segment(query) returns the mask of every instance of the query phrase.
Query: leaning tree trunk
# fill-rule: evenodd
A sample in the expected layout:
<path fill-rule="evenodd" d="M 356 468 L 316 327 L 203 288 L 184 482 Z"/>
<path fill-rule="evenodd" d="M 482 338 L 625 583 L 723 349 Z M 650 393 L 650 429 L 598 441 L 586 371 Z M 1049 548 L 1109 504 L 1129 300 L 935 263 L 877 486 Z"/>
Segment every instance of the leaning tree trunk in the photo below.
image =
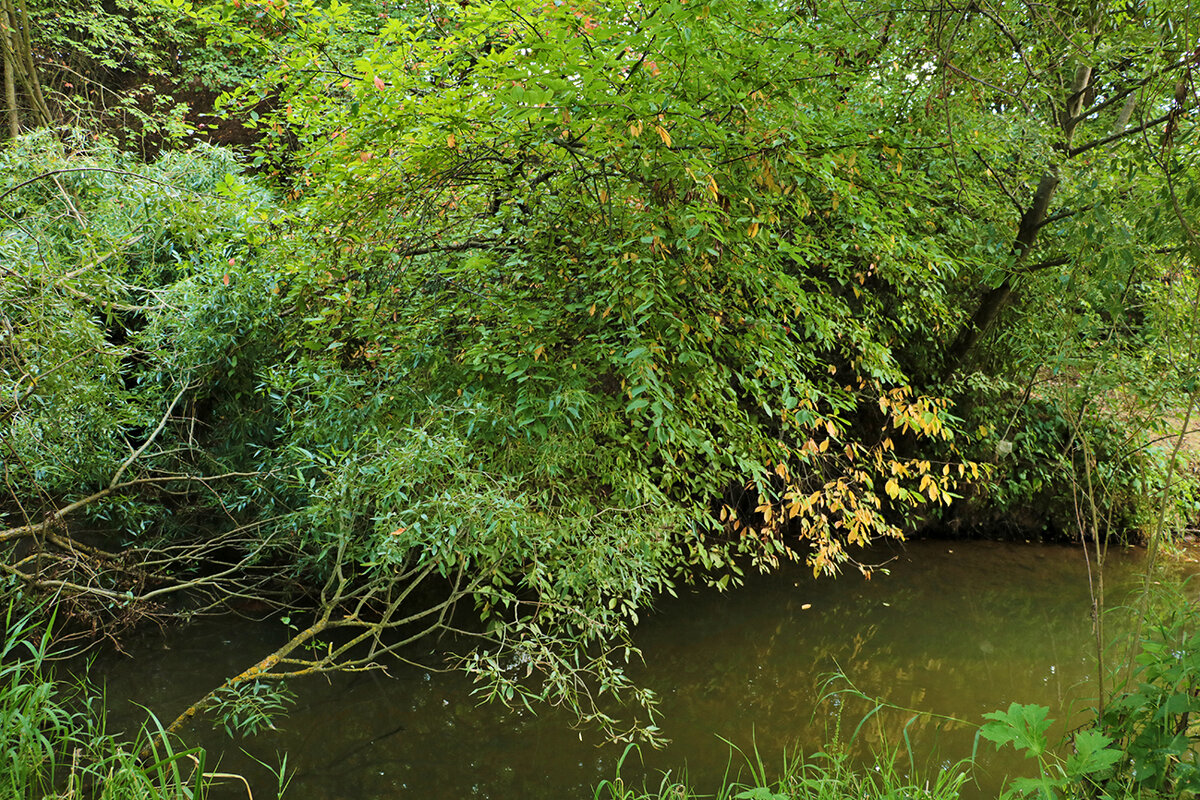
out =
<path fill-rule="evenodd" d="M 989 290 L 983 297 L 971 318 L 962 328 L 948 352 L 942 379 L 951 378 L 965 360 L 967 356 L 990 329 L 1002 310 L 1009 304 L 1014 293 L 1014 272 L 998 286 Z M 1060 181 L 1056 164 L 1048 169 L 1041 179 L 1031 204 L 1022 216 L 1012 249 L 1016 258 L 1014 269 L 1018 268 L 1032 249 L 1039 229 L 1046 217 L 1046 212 Z"/>
<path fill-rule="evenodd" d="M 49 124 L 54 121 L 42 90 L 39 72 L 34 62 L 31 35 L 32 26 L 26 5 L 24 0 L 16 0 L 17 8 L 19 12 L 21 24 L 20 28 L 21 40 L 20 54 L 24 59 L 28 86 L 33 106 L 37 115 L 39 124 Z"/>
<path fill-rule="evenodd" d="M 30 16 L 23 0 L 0 0 L 0 15 L 3 27 L 0 37 L 0 54 L 4 62 L 10 133 L 13 129 L 15 115 L 18 132 L 20 125 L 20 114 L 16 100 L 17 84 L 26 99 L 26 107 L 33 117 L 33 125 L 43 125 L 53 123 L 53 118 L 42 90 L 39 74 L 33 55 Z M 8 82 L 11 75 L 13 79 L 10 94 Z"/>
<path fill-rule="evenodd" d="M 986 292 L 973 315 L 963 326 L 949 349 L 943 366 L 942 379 L 947 381 L 959 370 L 971 352 L 990 329 L 1001 312 L 1011 303 L 1022 264 L 1032 250 L 1060 182 L 1058 163 L 1051 163 L 1043 174 L 1029 206 L 1023 211 L 1011 250 L 1015 260 L 1012 270 L 1000 284 Z M 1069 157 L 1072 137 L 1079 122 L 1093 71 L 1091 66 L 1081 65 L 1077 68 L 1058 121 L 1062 131 L 1061 151 Z"/>
<path fill-rule="evenodd" d="M 10 138 L 16 138 L 20 132 L 20 118 L 16 100 L 15 73 L 13 60 L 8 55 L 14 51 L 12 45 L 13 39 L 10 28 L 6 9 L 0 8 L 0 52 L 0 61 L 3 61 L 3 77 L 5 93 L 5 113 L 8 123 Z"/>

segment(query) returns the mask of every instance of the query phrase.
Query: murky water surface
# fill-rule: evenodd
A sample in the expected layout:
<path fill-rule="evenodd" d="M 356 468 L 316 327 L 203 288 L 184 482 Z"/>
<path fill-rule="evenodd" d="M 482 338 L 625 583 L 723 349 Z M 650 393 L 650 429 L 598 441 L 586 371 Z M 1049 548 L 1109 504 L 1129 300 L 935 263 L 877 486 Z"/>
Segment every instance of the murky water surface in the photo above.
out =
<path fill-rule="evenodd" d="M 899 705 L 978 723 L 984 713 L 1017 701 L 1080 710 L 1095 690 L 1095 650 L 1087 569 L 1080 549 L 1026 544 L 917 542 L 900 549 L 874 551 L 874 561 L 891 559 L 889 575 L 814 580 L 803 568 L 756 579 L 734 592 L 688 591 L 662 601 L 637 631 L 647 664 L 636 673 L 664 699 L 662 728 L 673 744 L 624 770 L 627 778 L 646 774 L 656 785 L 658 770 L 687 771 L 696 785 L 713 788 L 730 763 L 730 743 L 747 751 L 754 743 L 768 765 L 780 761 L 784 750 L 811 752 L 835 737 L 848 741 L 866 708 L 818 701 L 827 674 L 839 669 L 861 690 Z M 233 743 L 197 728 L 196 735 L 224 754 L 221 768 L 250 775 L 257 798 L 272 796 L 274 783 L 252 759 L 274 764 L 285 751 L 292 782 L 287 796 L 301 800 L 591 798 L 596 783 L 611 776 L 623 749 L 571 728 L 568 716 L 548 710 L 537 715 L 478 705 L 467 677 L 414 667 L 394 667 L 390 677 L 376 673 L 294 682 L 300 701 L 275 733 Z M 134 644 L 129 658 L 100 658 L 92 677 L 107 684 L 110 703 L 119 716 L 139 702 L 167 721 L 193 700 L 271 650 L 281 639 L 280 626 L 222 620 Z M 963 725 L 918 720 L 896 712 L 877 715 L 858 732 L 857 752 L 909 735 L 922 759 L 945 765 L 972 752 L 973 732 Z M 1121 603 L 1136 586 L 1142 557 L 1138 552 L 1110 554 L 1105 575 L 1110 605 Z M 994 797 L 1002 772 L 1023 768 L 1021 758 L 997 756 L 991 744 L 979 743 L 985 762 L 977 794 Z M 246 797 L 245 789 L 229 785 L 223 797 Z M 1124 625 L 1119 614 L 1105 618 L 1114 633 Z M 413 651 L 412 657 L 439 665 L 428 651 Z M 735 753 L 732 770 L 745 764 Z"/>

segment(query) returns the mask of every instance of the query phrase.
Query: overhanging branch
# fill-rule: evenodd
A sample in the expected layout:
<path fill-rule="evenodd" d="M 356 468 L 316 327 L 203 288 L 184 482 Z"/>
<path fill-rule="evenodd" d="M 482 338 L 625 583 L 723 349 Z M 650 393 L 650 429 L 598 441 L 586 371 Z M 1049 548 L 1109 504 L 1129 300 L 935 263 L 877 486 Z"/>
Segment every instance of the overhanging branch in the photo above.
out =
<path fill-rule="evenodd" d="M 1177 113 L 1173 111 L 1156 118 L 1140 125 L 1123 130 L 1074 148 L 1066 149 L 1067 156 L 1072 158 L 1090 150 L 1113 142 L 1132 134 L 1139 133 L 1164 123 Z"/>

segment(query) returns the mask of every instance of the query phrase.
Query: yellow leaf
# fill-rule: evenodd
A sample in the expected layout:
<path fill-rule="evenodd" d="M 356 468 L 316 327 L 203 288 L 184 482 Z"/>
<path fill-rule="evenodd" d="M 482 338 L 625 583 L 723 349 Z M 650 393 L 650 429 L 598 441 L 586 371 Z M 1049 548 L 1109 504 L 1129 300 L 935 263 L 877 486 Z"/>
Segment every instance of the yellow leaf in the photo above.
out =
<path fill-rule="evenodd" d="M 660 138 L 668 148 L 672 146 L 672 140 L 668 131 L 661 125 L 656 125 L 655 129 Z"/>
<path fill-rule="evenodd" d="M 747 231 L 749 238 L 755 238 L 759 230 L 759 223 L 753 221 L 750 225 Z"/>
<path fill-rule="evenodd" d="M 447 136 L 447 147 L 453 150 L 456 146 L 456 140 L 455 135 L 452 133 Z"/>

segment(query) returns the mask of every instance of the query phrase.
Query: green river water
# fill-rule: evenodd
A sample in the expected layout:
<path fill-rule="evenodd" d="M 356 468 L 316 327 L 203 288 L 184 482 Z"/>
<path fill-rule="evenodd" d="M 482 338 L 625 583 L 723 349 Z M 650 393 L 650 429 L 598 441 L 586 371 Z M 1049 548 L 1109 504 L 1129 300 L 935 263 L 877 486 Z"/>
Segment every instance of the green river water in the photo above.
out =
<path fill-rule="evenodd" d="M 834 738 L 847 742 L 866 708 L 817 700 L 827 674 L 839 669 L 862 690 L 896 704 L 978 723 L 984 713 L 1015 702 L 1048 704 L 1054 716 L 1085 708 L 1097 680 L 1087 565 L 1081 549 L 1020 543 L 922 541 L 870 552 L 869 560 L 888 563 L 889 574 L 866 581 L 856 574 L 816 581 L 802 568 L 750 579 L 745 587 L 725 593 L 683 589 L 678 599 L 664 598 L 636 631 L 646 662 L 635 674 L 661 696 L 667 748 L 628 759 L 625 778 L 686 769 L 694 784 L 712 789 L 730 764 L 734 772 L 745 762 L 729 748 L 757 749 L 768 765 L 779 763 L 785 750 L 811 752 Z M 190 735 L 223 754 L 220 768 L 249 776 L 257 799 L 273 796 L 273 781 L 253 759 L 275 764 L 284 751 L 292 778 L 287 798 L 337 800 L 488 798 L 522 800 L 591 798 L 596 783 L 611 776 L 624 748 L 572 728 L 570 717 L 549 709 L 536 715 L 477 704 L 466 676 L 401 665 L 387 675 L 370 673 L 293 683 L 300 700 L 275 732 L 232 742 L 199 726 Z M 128 719 L 140 703 L 166 721 L 227 676 L 247 667 L 282 640 L 279 624 L 218 620 L 132 643 L 123 657 L 106 656 L 93 663 L 92 678 L 105 685 L 115 720 Z M 878 715 L 860 731 L 853 752 L 866 753 L 886 737 L 900 744 L 906 730 L 920 763 L 935 770 L 973 752 L 974 729 L 893 712 Z M 1126 602 L 1140 586 L 1142 551 L 1110 552 L 1104 573 L 1110 607 Z M 969 794 L 995 797 L 1003 774 L 1028 765 L 980 741 L 979 783 Z M 1114 635 L 1129 624 L 1119 611 L 1105 615 L 1106 626 Z M 428 648 L 411 652 L 412 659 L 437 667 L 441 662 Z M 246 798 L 246 788 L 232 782 L 221 789 L 221 797 Z"/>

